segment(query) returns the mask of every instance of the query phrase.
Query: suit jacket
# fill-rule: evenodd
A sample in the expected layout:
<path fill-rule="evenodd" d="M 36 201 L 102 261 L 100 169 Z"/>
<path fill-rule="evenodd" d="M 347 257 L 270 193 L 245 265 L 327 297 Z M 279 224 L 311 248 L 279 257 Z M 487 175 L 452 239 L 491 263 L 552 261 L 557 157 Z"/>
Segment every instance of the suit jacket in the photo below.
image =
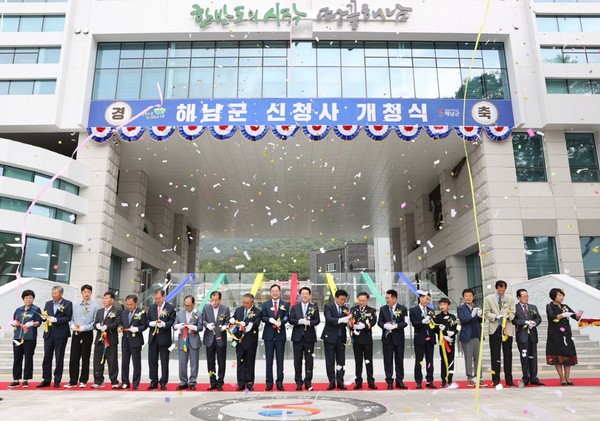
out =
<path fill-rule="evenodd" d="M 395 346 L 404 346 L 405 340 L 405 336 L 404 329 L 408 326 L 406 319 L 408 316 L 408 310 L 402 305 L 397 302 L 394 308 L 394 316 L 392 317 L 389 310 L 389 306 L 385 305 L 380 308 L 377 325 L 382 329 L 382 340 L 383 344 L 392 344 Z M 397 328 L 391 331 L 386 331 L 384 328 L 384 324 L 394 322 L 399 326 Z"/>
<path fill-rule="evenodd" d="M 507 336 L 514 336 L 514 325 L 511 323 L 515 316 L 515 300 L 511 297 L 505 294 L 503 297 L 503 305 L 500 309 L 496 293 L 487 295 L 485 305 L 484 316 L 487 322 L 488 328 L 488 334 L 491 335 L 495 333 L 499 325 L 498 315 L 502 314 L 503 316 L 507 318 L 506 326 Z"/>
<path fill-rule="evenodd" d="M 159 317 L 157 313 L 158 308 L 155 302 L 150 306 L 147 314 L 149 322 L 161 320 L 166 324 L 164 328 L 159 328 L 156 334 L 152 334 L 156 331 L 154 327 L 150 327 L 149 338 L 148 342 L 151 343 L 156 340 L 159 346 L 170 346 L 172 343 L 172 327 L 174 323 L 176 314 L 175 309 L 173 305 L 165 301 L 163 305 L 162 313 Z"/>
<path fill-rule="evenodd" d="M 280 299 L 278 301 L 278 313 L 276 318 L 275 316 L 272 298 L 264 303 L 261 310 L 262 316 L 262 321 L 265 325 L 264 326 L 262 339 L 265 340 L 286 341 L 286 333 L 285 324 L 287 323 L 289 316 L 289 304 Z M 269 320 L 270 318 L 279 319 L 281 322 L 279 329 L 274 328 L 273 325 Z"/>
<path fill-rule="evenodd" d="M 414 345 L 424 345 L 427 343 L 435 344 L 436 340 L 435 329 L 430 328 L 429 324 L 423 324 L 422 322 L 424 318 L 423 314 L 419 305 L 411 308 L 409 312 L 410 318 L 411 323 L 414 329 Z M 433 318 L 435 315 L 433 311 L 429 307 L 426 312 Z"/>
<path fill-rule="evenodd" d="M 222 331 L 221 328 L 223 325 L 227 325 L 230 318 L 230 311 L 228 307 L 222 304 L 219 305 L 217 313 L 217 320 L 215 320 L 214 313 L 212 305 L 208 304 L 203 307 L 201 319 L 203 327 L 207 327 L 207 324 L 214 323 L 215 326 L 213 331 L 206 329 L 203 338 L 203 342 L 206 347 L 211 347 L 216 340 L 216 346 L 221 347 L 227 345 L 227 333 Z"/>
<path fill-rule="evenodd" d="M 104 314 L 105 308 L 103 307 L 97 310 L 95 319 L 94 326 L 99 323 L 107 327 L 106 331 L 108 338 L 109 346 L 114 346 L 118 344 L 118 329 L 121 319 L 121 308 L 113 304 L 109 310 L 105 319 Z M 102 331 L 97 330 L 96 343 L 102 342 Z"/>
<path fill-rule="evenodd" d="M 347 323 L 338 324 L 338 320 L 346 316 L 344 312 L 349 310 L 344 306 L 342 309 L 342 315 L 338 315 L 336 302 L 334 301 L 324 306 L 324 311 L 325 325 L 321 335 L 321 338 L 324 342 L 333 344 L 337 342 L 341 330 L 341 340 L 345 343 L 347 338 L 346 333 Z"/>
<path fill-rule="evenodd" d="M 251 349 L 252 347 L 256 348 L 258 344 L 258 333 L 262 315 L 260 310 L 255 305 L 250 309 L 247 318 L 244 318 L 245 307 L 241 306 L 234 311 L 234 319 L 239 322 L 244 321 L 247 327 L 252 322 L 252 327 L 250 331 L 246 329 L 242 341 L 237 346 L 243 349 Z M 240 336 L 239 331 L 236 336 Z"/>
<path fill-rule="evenodd" d="M 69 324 L 72 317 L 72 313 L 73 309 L 71 301 L 61 298 L 60 305 L 55 315 L 53 305 L 55 301 L 51 300 L 46 302 L 44 308 L 48 315 L 56 318 L 57 322 L 52 323 L 52 326 L 49 326 L 48 332 L 45 332 L 43 336 L 45 340 L 52 334 L 54 338 L 61 339 L 65 339 L 71 336 Z"/>
<path fill-rule="evenodd" d="M 480 340 L 481 334 L 482 318 L 477 315 L 472 316 L 472 310 L 467 305 L 463 303 L 457 307 L 457 315 L 461 325 L 460 336 L 460 342 L 467 342 L 471 340 L 474 336 Z M 475 308 L 474 304 L 472 307 Z"/>
<path fill-rule="evenodd" d="M 202 315 L 195 310 L 192 313 L 189 323 L 188 324 L 187 317 L 185 308 L 178 311 L 176 315 L 175 323 L 173 324 L 178 324 L 182 323 L 196 326 L 198 330 L 195 332 L 189 329 L 187 331 L 187 337 L 189 346 L 193 349 L 199 349 L 201 344 L 201 338 L 199 333 L 203 330 Z M 185 327 L 180 330 L 178 341 L 178 349 L 181 350 L 183 349 L 184 341 L 184 335 Z"/>
<path fill-rule="evenodd" d="M 361 322 L 366 325 L 364 329 L 354 331 L 353 329 L 352 336 L 353 343 L 364 344 L 372 343 L 372 329 L 377 323 L 376 309 L 368 306 L 363 309 L 359 306 L 355 306 L 350 309 L 350 312 L 354 320 L 354 325 Z"/>
<path fill-rule="evenodd" d="M 290 324 L 294 326 L 292 332 L 291 338 L 293 342 L 299 342 L 303 341 L 309 343 L 314 343 L 317 341 L 317 337 L 315 327 L 320 324 L 320 316 L 317 303 L 309 303 L 307 309 L 307 314 L 306 318 L 310 321 L 310 326 L 303 325 L 298 323 L 299 320 L 304 318 L 301 301 L 290 308 L 289 319 Z"/>
<path fill-rule="evenodd" d="M 130 324 L 129 321 L 129 311 L 125 310 L 121 312 L 121 317 L 120 326 L 125 329 L 132 327 L 138 327 L 139 331 L 135 333 L 127 331 L 123 331 L 123 347 L 126 343 L 130 347 L 142 347 L 144 344 L 144 338 L 142 332 L 148 328 L 147 314 L 139 307 L 134 310 L 134 314 Z"/>
<path fill-rule="evenodd" d="M 516 304 L 515 316 L 513 323 L 516 327 L 516 332 L 515 337 L 517 343 L 527 343 L 530 341 L 533 343 L 538 343 L 538 337 L 537 326 L 541 325 L 542 319 L 536 306 L 532 304 L 527 305 L 529 314 L 525 314 L 521 303 L 520 302 Z M 530 329 L 525 323 L 530 320 L 536 323 L 536 327 Z"/>

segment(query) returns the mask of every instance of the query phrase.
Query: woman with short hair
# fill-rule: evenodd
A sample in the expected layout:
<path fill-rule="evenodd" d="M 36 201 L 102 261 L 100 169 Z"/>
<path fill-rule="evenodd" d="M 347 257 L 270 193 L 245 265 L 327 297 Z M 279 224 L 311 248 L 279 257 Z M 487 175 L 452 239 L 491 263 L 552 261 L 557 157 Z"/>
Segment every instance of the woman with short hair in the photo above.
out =
<path fill-rule="evenodd" d="M 13 353 L 14 357 L 13 368 L 13 382 L 7 387 L 12 388 L 19 387 L 21 379 L 23 379 L 22 387 L 29 387 L 28 381 L 32 379 L 33 375 L 33 358 L 37 342 L 37 328 L 42 322 L 40 308 L 33 304 L 35 297 L 34 291 L 28 289 L 22 292 L 22 299 L 25 304 L 15 310 L 11 324 L 14 330 L 13 341 Z"/>

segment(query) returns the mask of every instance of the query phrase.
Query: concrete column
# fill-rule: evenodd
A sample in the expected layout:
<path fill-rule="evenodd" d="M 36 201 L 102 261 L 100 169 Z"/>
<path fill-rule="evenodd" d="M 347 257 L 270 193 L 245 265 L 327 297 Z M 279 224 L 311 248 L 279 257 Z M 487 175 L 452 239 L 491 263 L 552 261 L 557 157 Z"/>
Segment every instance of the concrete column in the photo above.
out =
<path fill-rule="evenodd" d="M 390 288 L 392 284 L 393 276 L 391 265 L 391 261 L 390 242 L 389 238 L 380 238 L 374 238 L 374 256 L 375 264 L 376 284 L 380 291 L 385 291 Z M 385 303 L 381 303 L 382 306 Z"/>
<path fill-rule="evenodd" d="M 186 238 L 189 242 L 188 248 L 187 265 L 186 272 L 189 273 L 196 272 L 199 259 L 199 252 L 200 248 L 199 243 L 199 236 L 200 234 L 198 229 L 193 229 L 187 234 Z M 311 263 L 311 268 L 313 267 Z"/>
<path fill-rule="evenodd" d="M 442 228 L 447 229 L 452 224 L 454 217 L 451 210 L 456 208 L 456 199 L 457 191 L 455 178 L 453 178 L 452 171 L 448 170 L 444 170 L 439 176 L 441 196 L 442 210 L 444 223 Z"/>
<path fill-rule="evenodd" d="M 188 252 L 188 237 L 187 216 L 180 214 L 175 214 L 174 219 L 173 240 L 175 253 L 180 256 L 177 266 L 181 268 L 187 268 Z"/>
<path fill-rule="evenodd" d="M 401 242 L 401 235 L 400 228 L 392 228 L 390 231 L 390 237 L 392 258 L 391 265 L 392 269 L 394 273 L 402 271 L 402 265 Z"/>
<path fill-rule="evenodd" d="M 445 259 L 448 284 L 448 295 L 454 302 L 459 303 L 462 297 L 462 290 L 468 287 L 468 281 L 466 263 L 466 256 L 451 256 Z"/>
<path fill-rule="evenodd" d="M 400 255 L 401 267 L 403 271 L 407 270 L 409 268 L 408 259 L 409 254 L 414 250 L 412 246 L 415 239 L 415 228 L 414 217 L 412 213 L 404 215 L 400 222 L 400 248 L 401 252 Z"/>
<path fill-rule="evenodd" d="M 422 195 L 416 200 L 415 205 L 416 209 L 414 215 L 415 239 L 423 242 L 430 238 L 435 234 L 434 225 L 434 215 L 429 209 L 429 195 Z"/>
<path fill-rule="evenodd" d="M 148 196 L 146 204 L 146 213 L 145 217 L 154 225 L 154 237 L 166 248 L 170 248 L 174 246 L 173 240 L 174 214 L 168 209 L 166 197 Z"/>
<path fill-rule="evenodd" d="M 88 210 L 86 214 L 79 217 L 76 223 L 86 229 L 86 243 L 82 246 L 74 247 L 71 272 L 71 285 L 78 288 L 87 283 L 93 287 L 95 296 L 99 298 L 104 291 L 108 290 L 109 275 L 116 197 L 117 179 L 119 164 L 119 156 L 118 149 L 110 142 L 99 144 L 89 141 L 78 151 L 77 160 L 89 168 L 91 174 L 89 187 L 81 190 L 80 195 L 88 200 Z M 84 133 L 80 133 L 79 138 L 80 142 L 88 136 Z"/>
<path fill-rule="evenodd" d="M 143 229 L 143 221 L 146 210 L 146 199 L 148 180 L 147 175 L 142 171 L 130 171 L 126 170 L 120 172 L 119 179 L 119 189 L 118 198 L 128 205 L 127 208 L 128 219 L 136 228 Z"/>

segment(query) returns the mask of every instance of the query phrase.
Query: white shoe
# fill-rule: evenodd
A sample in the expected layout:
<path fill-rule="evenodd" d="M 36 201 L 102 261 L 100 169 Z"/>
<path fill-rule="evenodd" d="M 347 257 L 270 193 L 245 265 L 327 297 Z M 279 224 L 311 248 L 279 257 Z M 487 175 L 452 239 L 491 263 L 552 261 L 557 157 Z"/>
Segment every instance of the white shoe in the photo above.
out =
<path fill-rule="evenodd" d="M 91 387 L 95 389 L 97 389 L 103 387 L 104 387 L 104 383 L 99 384 L 93 383 Z"/>
<path fill-rule="evenodd" d="M 79 388 L 86 388 L 86 383 L 80 382 L 79 384 Z"/>
<path fill-rule="evenodd" d="M 65 384 L 63 387 L 68 389 L 72 388 L 77 387 L 77 385 L 73 385 L 69 383 Z"/>
<path fill-rule="evenodd" d="M 119 389 L 119 385 L 117 384 L 112 384 L 112 389 Z"/>

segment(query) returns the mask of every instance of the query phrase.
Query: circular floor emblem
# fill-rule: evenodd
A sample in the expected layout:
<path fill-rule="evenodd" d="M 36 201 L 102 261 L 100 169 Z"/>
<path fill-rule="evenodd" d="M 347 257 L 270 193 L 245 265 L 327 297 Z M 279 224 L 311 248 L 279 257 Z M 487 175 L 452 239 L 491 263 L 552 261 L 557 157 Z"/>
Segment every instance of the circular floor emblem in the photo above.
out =
<path fill-rule="evenodd" d="M 383 415 L 387 410 L 384 405 L 371 401 L 341 397 L 332 397 L 288 396 L 280 398 L 267 398 L 261 396 L 236 399 L 231 399 L 208 402 L 193 408 L 189 413 L 200 420 L 242 421 L 253 420 L 278 420 L 285 419 L 292 420 L 305 419 L 325 421 L 334 421 L 349 419 L 358 421 L 371 419 Z"/>

